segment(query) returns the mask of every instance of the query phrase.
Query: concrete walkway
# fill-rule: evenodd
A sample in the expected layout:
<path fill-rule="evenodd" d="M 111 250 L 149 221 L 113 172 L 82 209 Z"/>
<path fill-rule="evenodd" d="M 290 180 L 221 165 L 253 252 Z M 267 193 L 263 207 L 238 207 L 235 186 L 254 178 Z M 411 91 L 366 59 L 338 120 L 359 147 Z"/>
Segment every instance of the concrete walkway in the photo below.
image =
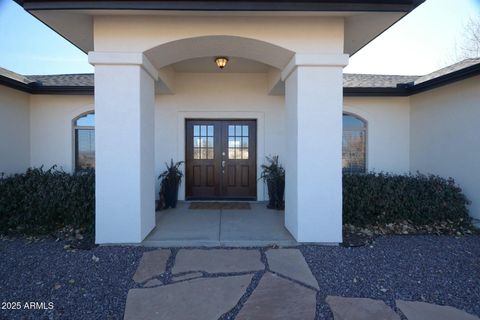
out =
<path fill-rule="evenodd" d="M 232 246 L 236 247 L 277 245 L 286 246 L 298 244 L 284 226 L 284 211 L 268 210 L 265 203 L 252 202 L 250 210 L 190 210 L 188 202 L 179 202 L 176 208 L 157 212 L 157 226 L 143 242 L 143 246 L 170 247 L 206 246 L 214 247 L 219 246 Z"/>

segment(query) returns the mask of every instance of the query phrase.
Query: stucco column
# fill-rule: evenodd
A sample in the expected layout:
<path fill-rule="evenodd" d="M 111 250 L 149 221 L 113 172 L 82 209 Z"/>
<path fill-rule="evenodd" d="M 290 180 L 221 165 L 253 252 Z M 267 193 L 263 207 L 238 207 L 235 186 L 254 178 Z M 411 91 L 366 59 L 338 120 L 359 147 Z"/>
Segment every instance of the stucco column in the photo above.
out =
<path fill-rule="evenodd" d="M 343 54 L 333 55 L 320 55 L 296 54 L 281 74 L 286 86 L 287 138 L 286 180 L 285 201 L 285 225 L 298 242 L 338 243 L 342 241 L 342 134 L 343 68 L 348 62 L 348 56 Z"/>
<path fill-rule="evenodd" d="M 157 71 L 142 53 L 124 53 L 90 52 L 88 61 L 95 66 L 95 106 L 96 122 L 95 126 L 96 170 L 96 243 L 140 243 L 155 226 L 155 183 L 154 160 L 154 82 L 158 76 Z"/>

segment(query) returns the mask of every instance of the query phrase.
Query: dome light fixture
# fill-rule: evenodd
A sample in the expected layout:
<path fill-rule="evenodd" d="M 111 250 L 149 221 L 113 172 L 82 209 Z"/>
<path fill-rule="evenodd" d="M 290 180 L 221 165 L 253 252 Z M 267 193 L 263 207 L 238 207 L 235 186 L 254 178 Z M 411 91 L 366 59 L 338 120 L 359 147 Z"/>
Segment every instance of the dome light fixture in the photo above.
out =
<path fill-rule="evenodd" d="M 216 65 L 221 69 L 224 69 L 229 60 L 227 57 L 216 57 L 215 60 Z"/>

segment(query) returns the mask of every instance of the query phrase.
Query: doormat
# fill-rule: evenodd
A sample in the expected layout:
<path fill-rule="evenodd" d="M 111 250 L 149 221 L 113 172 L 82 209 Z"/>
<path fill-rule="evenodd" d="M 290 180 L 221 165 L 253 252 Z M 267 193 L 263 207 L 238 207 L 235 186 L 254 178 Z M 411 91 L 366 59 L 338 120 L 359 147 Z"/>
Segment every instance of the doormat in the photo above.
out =
<path fill-rule="evenodd" d="M 189 209 L 198 210 L 250 210 L 251 208 L 249 203 L 247 202 L 191 202 L 189 208 Z"/>

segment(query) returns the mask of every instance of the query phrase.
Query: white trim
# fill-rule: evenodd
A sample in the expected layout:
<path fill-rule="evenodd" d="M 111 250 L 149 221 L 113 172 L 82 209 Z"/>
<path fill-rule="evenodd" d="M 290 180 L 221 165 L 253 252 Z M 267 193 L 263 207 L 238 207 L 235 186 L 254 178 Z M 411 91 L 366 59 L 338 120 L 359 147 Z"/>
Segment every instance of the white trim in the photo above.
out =
<path fill-rule="evenodd" d="M 158 71 L 149 60 L 143 53 L 125 52 L 88 52 L 88 62 L 93 65 L 137 65 L 142 67 L 155 81 L 158 80 Z"/>
<path fill-rule="evenodd" d="M 281 73 L 281 78 L 284 82 L 298 66 L 323 67 L 344 67 L 348 65 L 349 57 L 347 54 L 302 54 L 296 53 L 291 59 Z"/>
<path fill-rule="evenodd" d="M 251 119 L 257 121 L 257 201 L 266 201 L 266 193 L 265 186 L 262 180 L 258 179 L 261 173 L 261 166 L 264 162 L 265 156 L 265 116 L 264 112 L 250 112 L 228 111 L 179 111 L 177 117 L 177 161 L 185 161 L 185 119 Z M 179 200 L 185 200 L 185 187 L 186 189 L 185 179 L 183 179 L 179 192 Z"/>

